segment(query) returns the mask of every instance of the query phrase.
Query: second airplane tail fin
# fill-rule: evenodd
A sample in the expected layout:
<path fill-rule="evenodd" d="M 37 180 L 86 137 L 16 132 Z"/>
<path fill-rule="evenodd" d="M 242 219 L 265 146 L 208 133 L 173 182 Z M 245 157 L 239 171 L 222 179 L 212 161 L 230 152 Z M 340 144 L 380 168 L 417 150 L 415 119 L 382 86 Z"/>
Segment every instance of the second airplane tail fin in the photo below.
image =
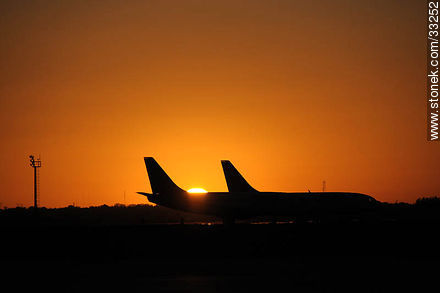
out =
<path fill-rule="evenodd" d="M 177 186 L 159 165 L 154 158 L 150 157 L 145 157 L 144 159 L 152 191 L 154 195 L 163 194 L 167 194 L 168 195 L 183 192 L 183 190 Z"/>
<path fill-rule="evenodd" d="M 228 188 L 229 192 L 259 192 L 253 188 L 244 178 L 233 165 L 229 160 L 223 160 L 221 161 L 224 173 Z"/>

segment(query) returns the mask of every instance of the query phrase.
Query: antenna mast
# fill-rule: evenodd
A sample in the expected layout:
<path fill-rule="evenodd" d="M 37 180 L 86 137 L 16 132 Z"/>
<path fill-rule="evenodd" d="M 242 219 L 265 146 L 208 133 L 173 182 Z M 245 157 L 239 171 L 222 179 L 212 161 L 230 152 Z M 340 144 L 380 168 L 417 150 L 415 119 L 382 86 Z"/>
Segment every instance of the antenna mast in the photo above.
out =
<path fill-rule="evenodd" d="M 38 196 L 39 176 L 38 168 L 42 167 L 41 166 L 41 159 L 39 158 L 35 160 L 35 157 L 32 155 L 29 156 L 30 160 L 30 166 L 33 167 L 34 171 L 34 208 L 37 209 L 38 207 Z"/>

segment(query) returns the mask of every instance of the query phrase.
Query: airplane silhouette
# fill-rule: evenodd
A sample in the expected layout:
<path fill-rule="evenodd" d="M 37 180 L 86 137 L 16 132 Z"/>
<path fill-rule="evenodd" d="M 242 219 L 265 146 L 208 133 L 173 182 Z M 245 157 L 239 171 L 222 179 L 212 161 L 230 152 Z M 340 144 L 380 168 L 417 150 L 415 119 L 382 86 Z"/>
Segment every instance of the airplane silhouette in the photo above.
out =
<path fill-rule="evenodd" d="M 251 187 L 235 168 L 230 161 L 222 161 L 223 168 L 229 191 L 225 192 L 190 193 L 178 187 L 152 157 L 145 157 L 144 159 L 151 187 L 153 193 L 137 192 L 147 197 L 150 202 L 170 208 L 182 211 L 216 216 L 222 218 L 225 224 L 234 223 L 235 219 L 253 218 L 259 216 L 276 217 L 280 216 L 299 217 L 318 217 L 340 215 L 358 216 L 362 213 L 372 210 L 378 203 L 373 197 L 361 193 L 341 192 L 318 192 L 296 193 L 272 192 L 260 192 Z"/>

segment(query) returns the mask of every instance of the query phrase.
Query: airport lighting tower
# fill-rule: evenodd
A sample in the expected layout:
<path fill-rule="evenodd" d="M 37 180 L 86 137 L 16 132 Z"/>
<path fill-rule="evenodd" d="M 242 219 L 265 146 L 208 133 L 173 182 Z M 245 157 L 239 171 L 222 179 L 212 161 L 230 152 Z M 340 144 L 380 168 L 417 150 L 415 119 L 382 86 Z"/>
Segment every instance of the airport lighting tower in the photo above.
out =
<path fill-rule="evenodd" d="M 38 207 L 38 199 L 37 195 L 38 191 L 39 176 L 38 170 L 41 166 L 41 162 L 40 158 L 37 159 L 32 155 L 29 156 L 30 160 L 30 166 L 34 168 L 34 208 L 37 209 Z"/>

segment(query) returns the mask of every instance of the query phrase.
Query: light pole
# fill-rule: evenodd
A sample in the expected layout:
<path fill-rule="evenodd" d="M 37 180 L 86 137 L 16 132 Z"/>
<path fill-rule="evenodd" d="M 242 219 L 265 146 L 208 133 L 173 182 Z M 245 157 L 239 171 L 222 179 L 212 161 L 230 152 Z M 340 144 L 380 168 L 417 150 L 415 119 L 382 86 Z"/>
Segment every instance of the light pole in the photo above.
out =
<path fill-rule="evenodd" d="M 29 156 L 30 160 L 30 166 L 33 167 L 34 171 L 34 208 L 37 209 L 38 207 L 37 192 L 38 194 L 38 173 L 37 168 L 40 168 L 41 166 L 41 162 L 40 158 L 39 158 L 35 160 L 34 156 L 32 155 Z"/>

